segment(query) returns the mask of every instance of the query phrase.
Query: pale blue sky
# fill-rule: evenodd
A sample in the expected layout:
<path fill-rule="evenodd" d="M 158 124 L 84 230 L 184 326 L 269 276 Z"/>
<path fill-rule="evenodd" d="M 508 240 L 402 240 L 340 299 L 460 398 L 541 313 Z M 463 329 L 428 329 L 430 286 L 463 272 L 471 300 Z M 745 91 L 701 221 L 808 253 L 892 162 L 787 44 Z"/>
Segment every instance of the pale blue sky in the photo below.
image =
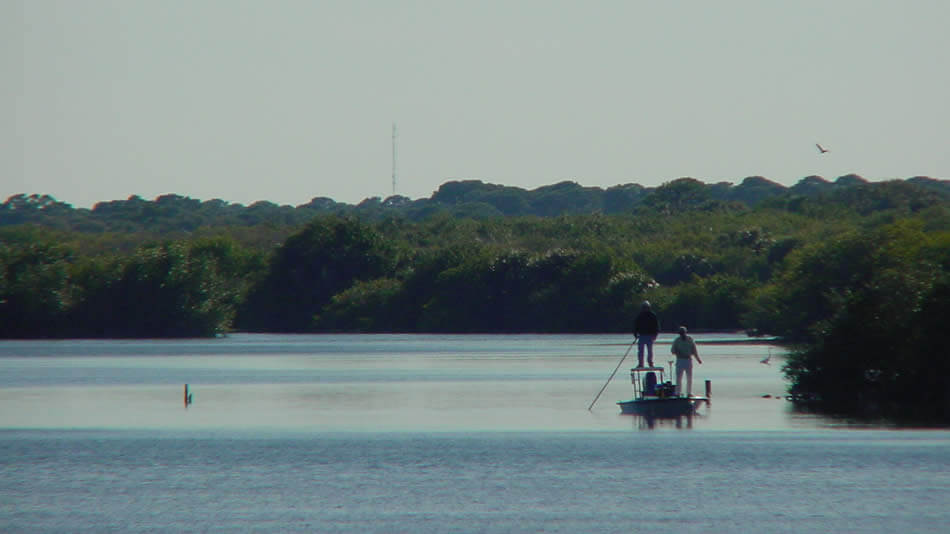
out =
<path fill-rule="evenodd" d="M 653 186 L 681 177 L 738 183 L 746 176 L 761 175 L 788 186 L 813 173 L 831 179 L 853 172 L 872 180 L 926 176 L 950 179 L 950 1 L 800 1 L 472 1 L 0 0 L 0 200 L 17 193 L 48 193 L 79 208 L 136 194 L 149 199 L 167 193 L 249 204 L 260 199 L 297 206 L 319 195 L 350 203 L 391 194 L 391 127 L 398 125 L 397 193 L 414 199 L 429 197 L 444 181 L 467 178 L 531 189 L 565 180 L 602 188 L 629 182 Z M 832 150 L 819 156 L 816 141 Z"/>

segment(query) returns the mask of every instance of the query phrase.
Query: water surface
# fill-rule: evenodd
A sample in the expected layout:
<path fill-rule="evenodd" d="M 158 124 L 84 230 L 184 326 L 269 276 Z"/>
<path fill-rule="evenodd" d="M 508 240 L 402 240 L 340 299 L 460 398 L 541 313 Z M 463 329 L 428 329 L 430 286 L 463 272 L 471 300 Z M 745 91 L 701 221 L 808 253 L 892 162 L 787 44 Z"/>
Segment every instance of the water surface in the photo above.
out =
<path fill-rule="evenodd" d="M 704 363 L 696 368 L 694 389 L 701 392 L 704 379 L 712 381 L 713 405 L 691 419 L 651 421 L 620 415 L 615 402 L 631 397 L 628 369 L 637 360 L 632 352 L 590 412 L 587 408 L 630 345 L 630 336 L 350 336 L 236 335 L 221 339 L 189 341 L 0 341 L 0 532 L 260 532 L 619 532 L 673 530 L 681 532 L 940 532 L 950 519 L 950 433 L 939 430 L 901 430 L 860 426 L 796 413 L 783 398 L 780 348 L 728 342 L 729 334 L 697 336 Z M 668 360 L 668 339 L 657 346 L 657 362 Z M 189 383 L 195 403 L 183 406 L 183 384 Z M 771 352 L 770 366 L 759 362 Z"/>

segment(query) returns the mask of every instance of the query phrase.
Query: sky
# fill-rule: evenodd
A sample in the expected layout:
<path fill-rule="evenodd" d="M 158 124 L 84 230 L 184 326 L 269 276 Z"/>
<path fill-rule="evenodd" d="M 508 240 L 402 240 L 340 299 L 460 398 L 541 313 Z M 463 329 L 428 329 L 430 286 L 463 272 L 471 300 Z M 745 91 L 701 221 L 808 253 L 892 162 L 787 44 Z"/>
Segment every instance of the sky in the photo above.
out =
<path fill-rule="evenodd" d="M 386 198 L 394 193 L 414 199 L 429 197 L 446 181 L 467 179 L 531 189 L 567 180 L 603 188 L 630 183 L 652 187 L 683 177 L 738 184 L 747 176 L 762 176 L 789 187 L 810 174 L 832 179 L 852 172 L 872 181 L 923 176 L 950 179 L 950 2 L 850 0 L 589 1 L 241 0 L 0 0 L 0 201 L 14 194 L 48 194 L 77 208 L 136 195 L 146 199 L 172 193 L 202 200 L 218 199 L 248 205 L 259 200 L 298 206 L 320 196 L 352 204 L 371 197 Z M 831 150 L 820 155 L 815 142 Z"/>

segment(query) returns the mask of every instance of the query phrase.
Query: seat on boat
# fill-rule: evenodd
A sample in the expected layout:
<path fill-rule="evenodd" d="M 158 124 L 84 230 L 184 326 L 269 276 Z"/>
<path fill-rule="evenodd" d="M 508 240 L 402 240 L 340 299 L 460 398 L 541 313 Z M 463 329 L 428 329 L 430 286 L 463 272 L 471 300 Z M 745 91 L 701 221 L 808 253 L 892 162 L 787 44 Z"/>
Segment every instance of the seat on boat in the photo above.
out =
<path fill-rule="evenodd" d="M 645 374 L 643 381 L 643 395 L 648 395 L 652 396 L 657 394 L 656 391 L 657 381 L 656 372 L 650 371 Z"/>

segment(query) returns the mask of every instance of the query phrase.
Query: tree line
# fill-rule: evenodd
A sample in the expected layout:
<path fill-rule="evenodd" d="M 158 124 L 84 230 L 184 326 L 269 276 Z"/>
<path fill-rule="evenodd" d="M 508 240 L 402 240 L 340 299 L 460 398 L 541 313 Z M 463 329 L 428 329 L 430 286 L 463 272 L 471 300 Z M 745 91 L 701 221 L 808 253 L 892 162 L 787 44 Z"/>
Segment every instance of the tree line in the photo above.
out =
<path fill-rule="evenodd" d="M 207 227 L 237 226 L 250 227 L 266 225 L 299 226 L 320 215 L 353 216 L 365 221 L 379 221 L 389 218 L 422 221 L 437 215 L 481 219 L 520 216 L 554 217 L 565 215 L 626 215 L 644 206 L 663 210 L 678 209 L 677 204 L 703 205 L 708 209 L 727 207 L 756 207 L 765 203 L 784 203 L 793 209 L 805 199 L 838 195 L 845 190 L 860 190 L 870 183 L 856 175 L 845 175 L 832 182 L 816 176 L 805 177 L 792 187 L 786 187 L 762 177 L 747 177 L 737 185 L 724 182 L 707 184 L 692 178 L 681 178 L 659 187 L 645 187 L 638 184 L 625 184 L 606 188 L 584 187 L 574 182 L 566 181 L 532 190 L 468 180 L 445 182 L 429 197 L 413 200 L 397 194 L 387 198 L 370 197 L 355 205 L 338 202 L 326 197 L 316 197 L 298 206 L 280 205 L 267 201 L 259 201 L 247 206 L 214 199 L 204 201 L 167 193 L 150 201 L 134 195 L 125 200 L 101 201 L 89 209 L 73 207 L 47 194 L 15 194 L 0 205 L 0 226 L 35 224 L 49 228 L 88 233 L 192 233 Z M 916 195 L 950 196 L 950 181 L 914 176 L 902 182 L 916 186 Z M 867 203 L 865 210 L 879 210 L 905 202 L 906 198 L 869 198 L 862 192 L 856 194 Z"/>
<path fill-rule="evenodd" d="M 189 232 L 85 232 L 29 223 L 0 227 L 0 338 L 159 337 L 208 336 L 236 330 L 263 332 L 629 332 L 633 315 L 642 299 L 653 302 L 666 332 L 685 324 L 692 330 L 740 330 L 781 337 L 794 349 L 786 369 L 792 395 L 801 402 L 849 414 L 900 416 L 921 420 L 946 420 L 950 399 L 941 382 L 946 359 L 932 358 L 933 332 L 946 315 L 950 292 L 950 201 L 939 191 L 907 181 L 860 184 L 817 195 L 781 196 L 752 205 L 712 200 L 705 185 L 681 179 L 656 188 L 628 213 L 543 216 L 463 217 L 441 211 L 419 221 L 404 217 L 361 218 L 351 214 L 321 214 L 301 224 L 206 225 Z"/>

